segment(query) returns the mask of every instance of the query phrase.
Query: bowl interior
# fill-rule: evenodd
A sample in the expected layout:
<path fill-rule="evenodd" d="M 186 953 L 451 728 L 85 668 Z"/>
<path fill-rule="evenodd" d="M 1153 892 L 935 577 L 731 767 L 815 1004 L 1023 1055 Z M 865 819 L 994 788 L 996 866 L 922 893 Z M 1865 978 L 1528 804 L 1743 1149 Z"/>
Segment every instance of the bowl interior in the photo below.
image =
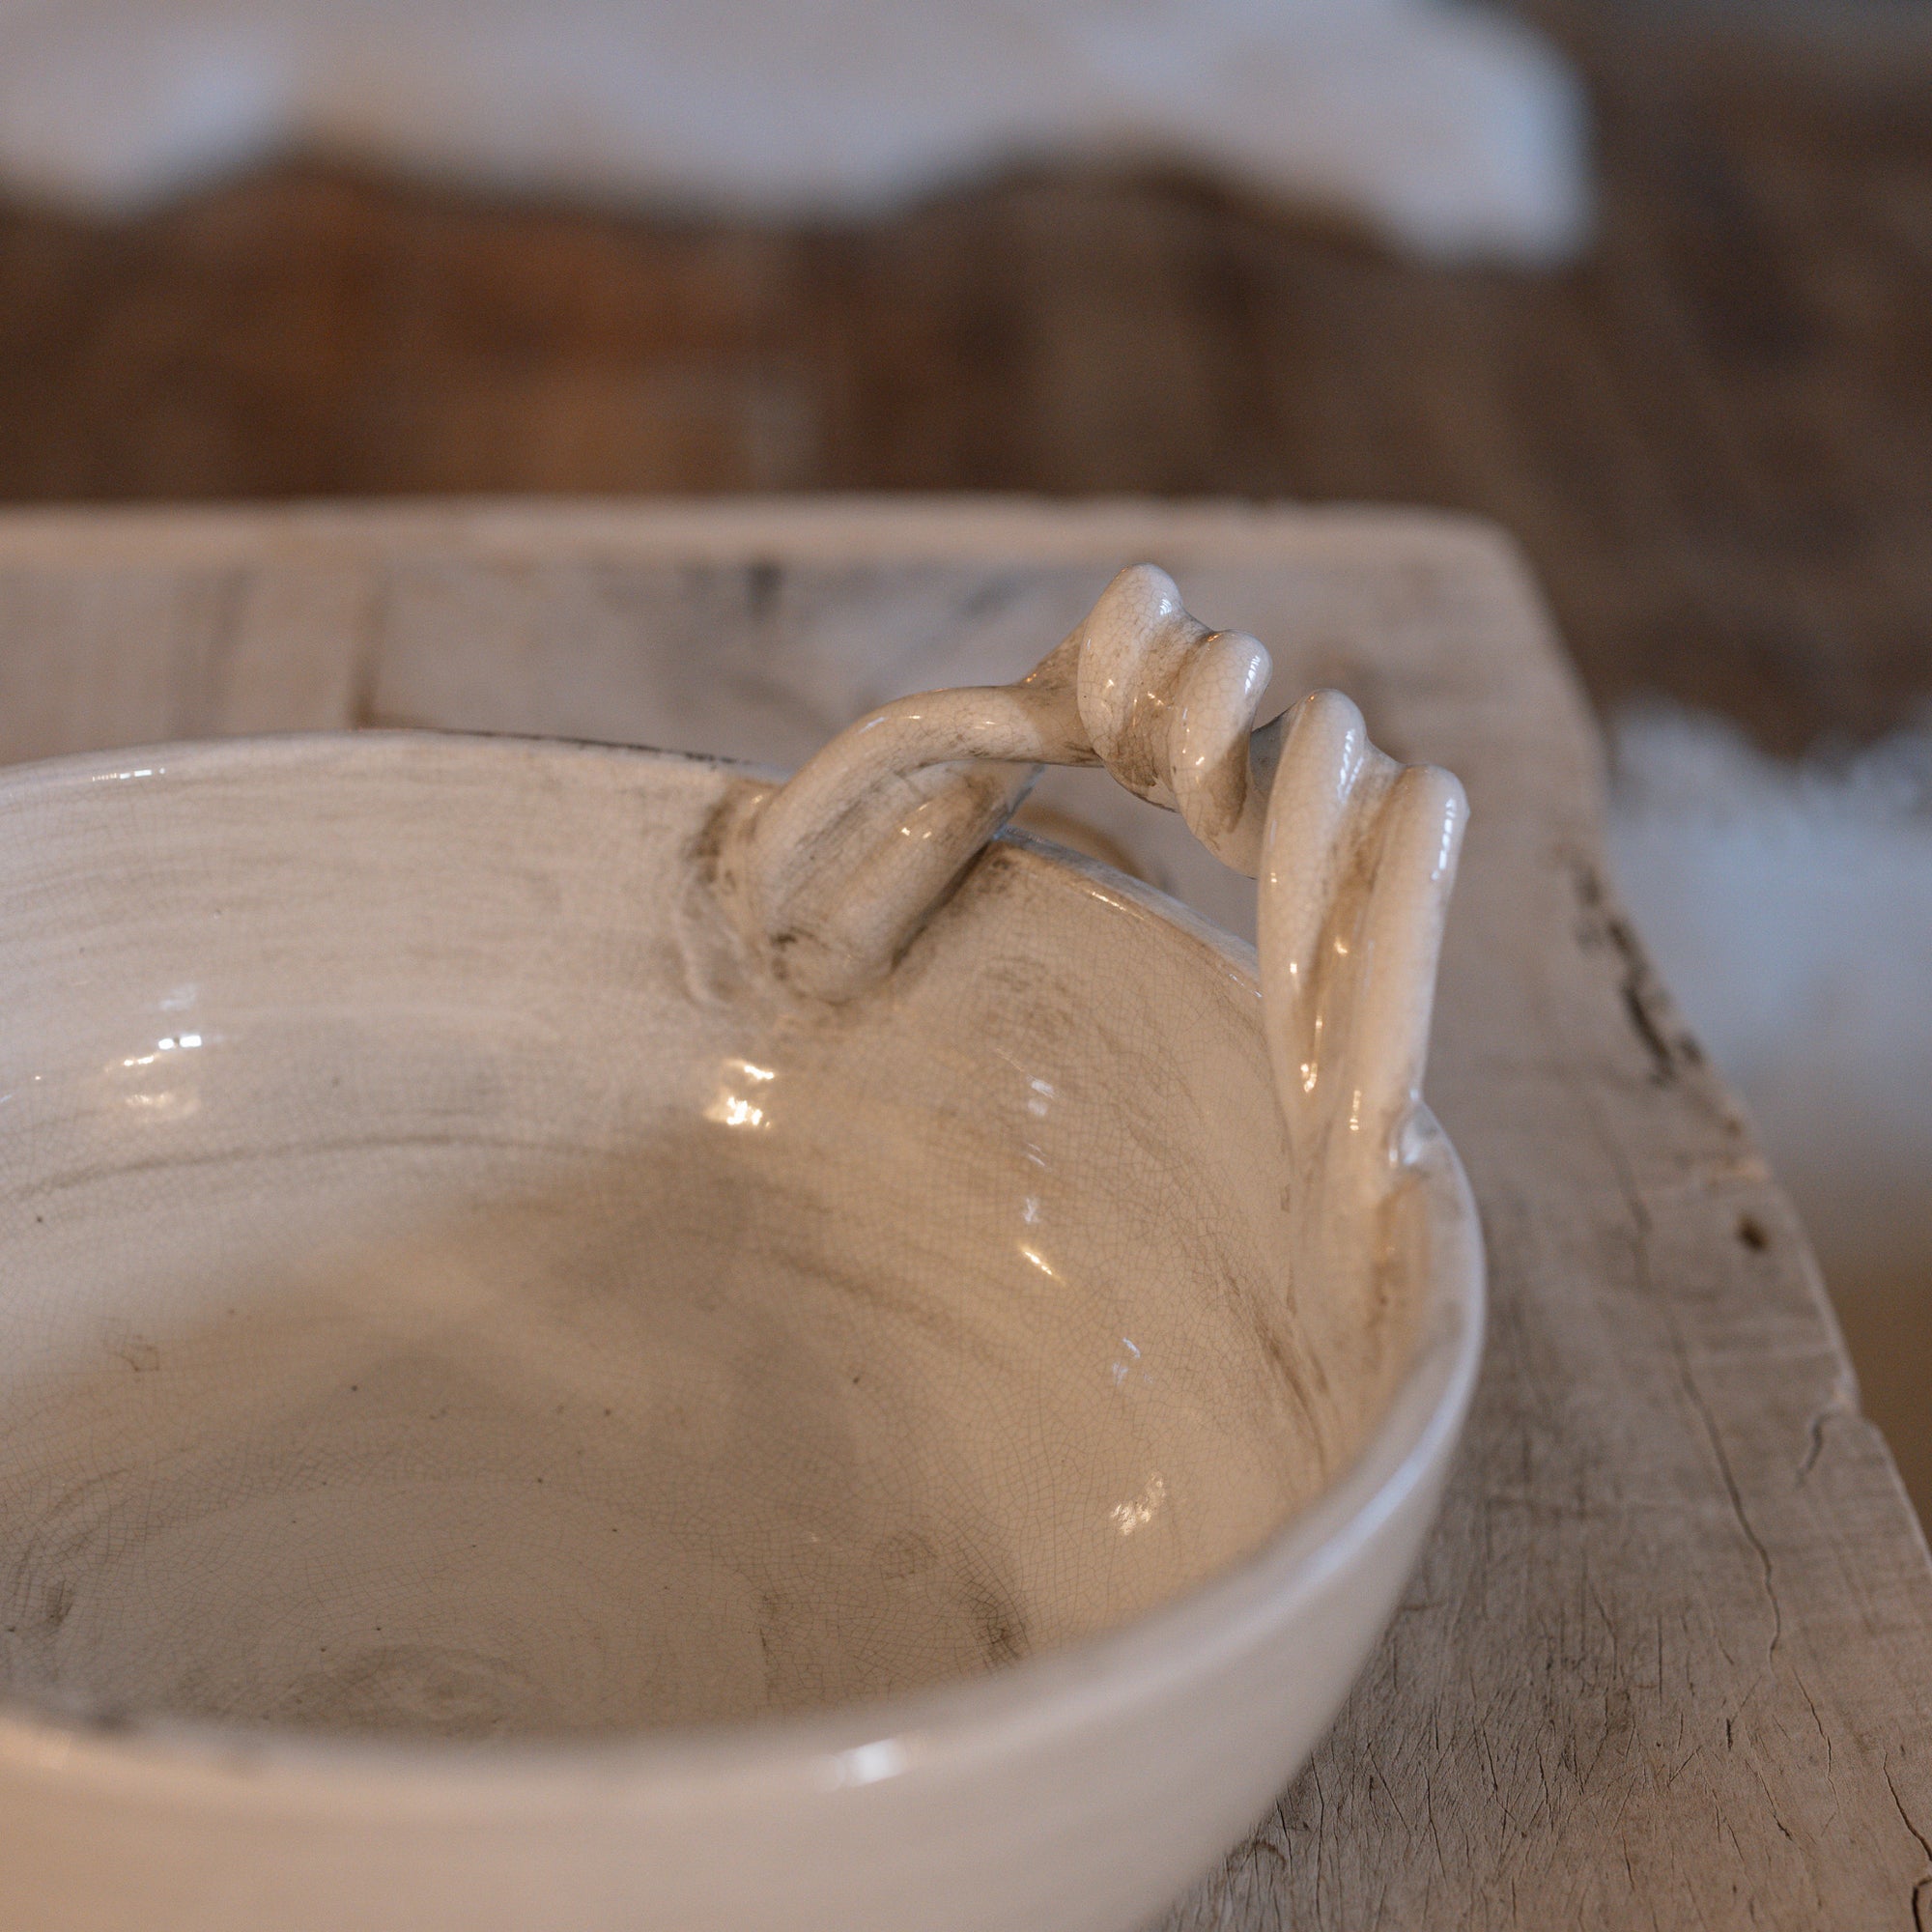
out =
<path fill-rule="evenodd" d="M 1251 1552 L 1351 1460 L 1407 1360 L 1426 1285 L 1299 1280 L 1255 982 L 1237 958 L 1109 880 L 1016 843 L 995 847 L 881 990 L 836 1011 L 801 1012 L 728 987 L 692 856 L 733 774 L 703 762 L 557 747 L 394 735 L 203 748 L 40 768 L 0 780 L 0 962 L 10 993 L 0 1062 L 0 1691 L 40 1704 L 339 1731 L 473 1736 L 581 1734 L 734 1719 L 904 1690 L 989 1668 L 1132 1618 Z"/>

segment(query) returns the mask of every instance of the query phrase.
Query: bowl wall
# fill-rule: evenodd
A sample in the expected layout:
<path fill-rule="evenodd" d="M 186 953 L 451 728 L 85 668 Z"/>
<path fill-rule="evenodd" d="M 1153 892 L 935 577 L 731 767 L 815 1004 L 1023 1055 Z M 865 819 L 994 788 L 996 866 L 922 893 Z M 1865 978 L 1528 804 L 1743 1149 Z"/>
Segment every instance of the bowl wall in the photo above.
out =
<path fill-rule="evenodd" d="M 0 779 L 0 958 L 11 999 L 0 1066 L 0 1901 L 31 1901 L 44 1925 L 434 1927 L 1132 1924 L 1236 1833 L 1319 1736 L 1387 1614 L 1431 1515 L 1473 1368 L 1481 1279 L 1466 1194 L 1439 1139 L 1391 1224 L 1392 1268 L 1374 1284 L 1296 1280 L 1279 1127 L 1250 964 L 1149 893 L 1018 840 L 995 846 L 875 995 L 812 1014 L 736 986 L 695 861 L 731 770 L 650 754 L 398 735 L 188 748 L 35 769 Z"/>
<path fill-rule="evenodd" d="M 0 862 L 0 965 L 14 991 L 0 1152 L 11 1291 L 0 1340 L 0 1687 L 81 1710 L 363 1732 L 532 1736 L 702 1722 L 899 1692 L 1013 1661 L 1137 1616 L 1254 1549 L 1355 1454 L 1409 1345 L 1414 1307 L 1293 1278 L 1280 1139 L 1251 986 L 1200 943 L 1102 880 L 1012 846 L 997 849 L 878 995 L 815 1013 L 724 988 L 690 855 L 729 775 L 696 761 L 393 738 L 186 752 L 0 786 L 0 817 L 22 818 Z"/>

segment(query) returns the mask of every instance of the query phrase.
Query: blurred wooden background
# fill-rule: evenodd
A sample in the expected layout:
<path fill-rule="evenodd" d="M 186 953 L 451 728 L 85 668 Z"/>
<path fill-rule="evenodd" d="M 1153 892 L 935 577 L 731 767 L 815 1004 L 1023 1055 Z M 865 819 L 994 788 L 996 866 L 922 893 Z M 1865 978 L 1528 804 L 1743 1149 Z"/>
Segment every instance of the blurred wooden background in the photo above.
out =
<path fill-rule="evenodd" d="M 1586 262 L 1551 278 L 1406 264 L 1341 228 L 1180 179 L 1061 174 L 986 183 L 878 227 L 801 233 L 708 226 L 507 202 L 370 177 L 320 160 L 287 165 L 126 226 L 94 226 L 21 208 L 0 210 L 0 498 L 25 502 L 499 491 L 672 492 L 898 488 L 1192 494 L 1411 501 L 1485 511 L 1523 539 L 1598 701 L 1651 689 L 1730 712 L 1773 749 L 1871 734 L 1911 714 L 1932 685 L 1932 29 L 1916 11 L 1830 32 L 1775 30 L 1746 12 L 1695 19 L 1560 5 L 1540 14 L 1579 62 L 1595 94 L 1603 195 L 1601 242 Z"/>

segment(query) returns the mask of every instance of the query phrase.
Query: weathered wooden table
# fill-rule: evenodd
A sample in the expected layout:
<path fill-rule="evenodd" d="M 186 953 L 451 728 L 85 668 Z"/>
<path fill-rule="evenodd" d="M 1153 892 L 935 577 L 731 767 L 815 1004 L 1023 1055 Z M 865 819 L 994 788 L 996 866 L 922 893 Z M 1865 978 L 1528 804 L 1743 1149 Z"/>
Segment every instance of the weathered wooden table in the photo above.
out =
<path fill-rule="evenodd" d="M 1443 1522 L 1391 1632 L 1313 1766 L 1170 1921 L 1178 1927 L 1932 1926 L 1932 1567 L 1881 1439 L 1867 1423 L 1804 1240 L 1730 1101 L 1652 976 L 1602 871 L 1598 744 L 1530 585 L 1510 547 L 1482 526 L 1424 516 L 959 502 L 823 502 L 696 508 L 591 506 L 16 515 L 0 521 L 0 757 L 242 731 L 400 723 L 630 739 L 700 724 L 719 679 L 803 749 L 832 724 L 760 677 L 766 661 L 825 665 L 830 711 L 870 697 L 838 670 L 853 637 L 899 688 L 928 660 L 1028 666 L 1126 558 L 1146 554 L 1175 569 L 1197 611 L 1262 636 L 1288 690 L 1331 681 L 1356 694 L 1380 743 L 1461 773 L 1475 812 L 1448 948 L 1431 1094 L 1470 1168 L 1491 1245 L 1493 1312 L 1487 1368 Z"/>

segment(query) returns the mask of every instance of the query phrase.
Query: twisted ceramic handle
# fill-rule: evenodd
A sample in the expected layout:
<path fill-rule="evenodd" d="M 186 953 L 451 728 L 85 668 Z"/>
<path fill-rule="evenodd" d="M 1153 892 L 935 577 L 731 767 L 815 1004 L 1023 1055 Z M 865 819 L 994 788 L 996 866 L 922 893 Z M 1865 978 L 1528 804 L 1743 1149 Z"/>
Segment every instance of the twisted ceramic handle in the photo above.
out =
<path fill-rule="evenodd" d="M 1282 1107 L 1297 1149 L 1310 1153 L 1341 1133 L 1371 1159 L 1391 1159 L 1421 1091 L 1441 932 L 1467 808 L 1459 782 L 1440 769 L 1401 766 L 1370 745 L 1358 709 L 1340 694 L 1320 691 L 1259 730 L 1253 721 L 1271 673 L 1267 652 L 1246 634 L 1209 631 L 1186 613 L 1172 579 L 1151 565 L 1123 569 L 1082 622 L 1032 673 L 1014 685 L 937 692 L 886 704 L 843 732 L 720 841 L 719 883 L 741 929 L 781 979 L 809 996 L 842 1001 L 880 978 L 960 873 L 1018 805 L 1043 764 L 1103 765 L 1130 791 L 1178 811 L 1205 845 L 1228 865 L 1259 878 L 1259 946 L 1264 1018 Z"/>

